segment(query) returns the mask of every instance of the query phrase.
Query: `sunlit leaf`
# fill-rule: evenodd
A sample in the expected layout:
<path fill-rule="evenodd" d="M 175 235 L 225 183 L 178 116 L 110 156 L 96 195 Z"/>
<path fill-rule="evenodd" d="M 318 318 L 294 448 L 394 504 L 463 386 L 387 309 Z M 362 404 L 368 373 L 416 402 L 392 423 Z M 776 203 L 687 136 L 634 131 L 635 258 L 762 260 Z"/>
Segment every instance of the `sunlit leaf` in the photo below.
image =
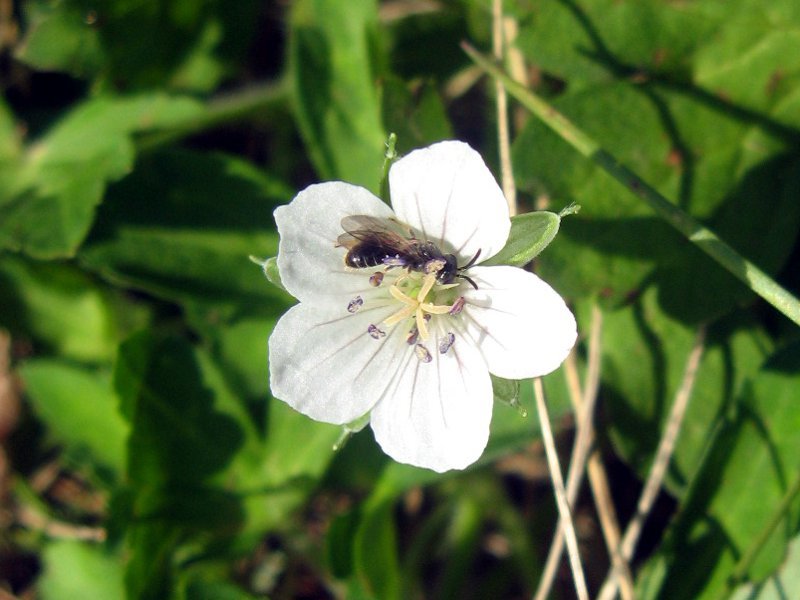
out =
<path fill-rule="evenodd" d="M 375 54 L 381 47 L 375 42 L 377 19 L 377 6 L 373 0 L 343 4 L 332 0 L 301 0 L 292 4 L 291 17 L 290 69 L 292 73 L 297 115 L 306 146 L 321 179 L 340 179 L 377 191 L 380 177 L 386 136 L 381 121 L 381 109 L 374 77 L 374 69 L 380 59 Z"/>

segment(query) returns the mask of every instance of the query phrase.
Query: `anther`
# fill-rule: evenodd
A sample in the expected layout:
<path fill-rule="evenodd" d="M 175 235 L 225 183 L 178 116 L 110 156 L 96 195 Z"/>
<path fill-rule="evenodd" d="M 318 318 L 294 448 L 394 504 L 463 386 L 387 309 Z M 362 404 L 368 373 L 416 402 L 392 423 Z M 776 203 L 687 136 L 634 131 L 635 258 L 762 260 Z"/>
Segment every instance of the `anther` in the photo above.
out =
<path fill-rule="evenodd" d="M 432 361 L 432 357 L 429 351 L 421 344 L 417 344 L 415 347 L 415 353 L 420 362 L 426 363 L 430 363 Z"/>
<path fill-rule="evenodd" d="M 363 300 L 361 296 L 357 296 L 348 303 L 347 310 L 350 313 L 355 313 L 361 308 L 363 304 Z"/>
<path fill-rule="evenodd" d="M 407 344 L 412 345 L 416 344 L 419 336 L 419 332 L 416 326 L 409 331 L 406 340 Z"/>
<path fill-rule="evenodd" d="M 374 339 L 379 339 L 386 336 L 385 332 L 381 330 L 374 324 L 370 324 L 367 330 L 368 334 Z"/>
<path fill-rule="evenodd" d="M 459 296 L 450 308 L 449 313 L 452 317 L 461 313 L 464 307 L 466 302 L 464 296 Z"/>
<path fill-rule="evenodd" d="M 449 332 L 440 342 L 439 346 L 439 350 L 440 354 L 446 354 L 447 352 L 452 346 L 455 340 L 455 336 L 453 332 Z"/>
<path fill-rule="evenodd" d="M 376 287 L 380 286 L 384 278 L 384 273 L 379 271 L 371 275 L 369 279 L 370 286 Z"/>

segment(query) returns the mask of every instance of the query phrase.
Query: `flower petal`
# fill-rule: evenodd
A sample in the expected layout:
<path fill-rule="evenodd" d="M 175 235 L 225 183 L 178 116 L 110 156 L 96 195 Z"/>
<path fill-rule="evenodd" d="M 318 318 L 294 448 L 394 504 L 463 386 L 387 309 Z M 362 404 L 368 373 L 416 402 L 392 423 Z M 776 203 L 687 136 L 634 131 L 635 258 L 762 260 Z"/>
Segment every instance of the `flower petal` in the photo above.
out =
<path fill-rule="evenodd" d="M 405 332 L 400 328 L 389 329 L 379 324 L 392 312 L 393 307 L 382 306 L 372 309 L 365 306 L 354 314 L 348 313 L 345 307 L 323 308 L 302 303 L 294 306 L 279 320 L 269 340 L 270 387 L 274 396 L 315 420 L 337 424 L 349 423 L 369 411 L 389 384 L 390 376 L 410 348 L 405 342 Z M 377 340 L 368 333 L 371 324 L 386 332 L 384 338 L 374 331 Z"/>
<path fill-rule="evenodd" d="M 573 346 L 577 336 L 575 319 L 561 297 L 547 284 L 533 274 L 515 267 L 498 266 L 494 267 L 473 267 L 468 273 L 478 286 L 477 290 L 468 288 L 464 295 L 466 302 L 464 309 L 465 335 L 479 347 L 491 373 L 504 378 L 519 379 L 540 376 L 555 370 L 564 360 Z"/>
<path fill-rule="evenodd" d="M 345 248 L 336 247 L 338 235 L 344 233 L 340 223 L 343 217 L 351 215 L 367 215 L 384 218 L 393 216 L 393 210 L 366 189 L 342 182 L 329 182 L 310 186 L 298 194 L 291 203 L 277 208 L 274 214 L 280 236 L 278 263 L 282 283 L 293 296 L 301 301 L 318 304 L 341 303 L 343 298 L 353 295 L 368 286 L 368 278 L 361 272 L 346 269 L 344 262 Z"/>
<path fill-rule="evenodd" d="M 464 142 L 446 141 L 410 153 L 395 163 L 390 170 L 389 179 L 393 207 L 399 218 L 445 250 L 459 255 L 461 265 L 481 250 L 481 261 L 498 253 L 506 243 L 510 229 L 510 221 L 507 203 L 496 181 L 479 154 Z"/>
<path fill-rule="evenodd" d="M 397 461 L 431 469 L 441 472 L 451 469 L 463 469 L 480 458 L 488 440 L 493 400 L 491 381 L 480 353 L 470 344 L 458 339 L 444 355 L 437 351 L 445 332 L 440 332 L 426 343 L 432 360 L 427 363 L 421 361 L 413 351 L 408 353 L 392 381 L 371 414 L 371 425 L 376 439 L 384 451 Z"/>

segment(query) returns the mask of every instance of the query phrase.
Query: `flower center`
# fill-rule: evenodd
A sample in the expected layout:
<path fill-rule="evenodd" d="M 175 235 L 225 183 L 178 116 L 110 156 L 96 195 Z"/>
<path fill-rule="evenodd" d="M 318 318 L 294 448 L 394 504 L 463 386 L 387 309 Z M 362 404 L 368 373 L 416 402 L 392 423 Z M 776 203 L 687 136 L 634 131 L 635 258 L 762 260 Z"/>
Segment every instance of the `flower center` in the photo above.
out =
<path fill-rule="evenodd" d="M 391 326 L 413 316 L 419 336 L 423 341 L 427 341 L 429 337 L 427 322 L 433 315 L 451 314 L 460 301 L 463 306 L 461 298 L 456 299 L 452 304 L 437 304 L 427 299 L 436 285 L 437 292 L 457 287 L 457 284 L 437 285 L 437 271 L 432 271 L 422 276 L 421 281 L 418 273 L 410 273 L 399 277 L 389 289 L 391 296 L 403 304 L 403 307 L 384 321 L 384 325 Z"/>

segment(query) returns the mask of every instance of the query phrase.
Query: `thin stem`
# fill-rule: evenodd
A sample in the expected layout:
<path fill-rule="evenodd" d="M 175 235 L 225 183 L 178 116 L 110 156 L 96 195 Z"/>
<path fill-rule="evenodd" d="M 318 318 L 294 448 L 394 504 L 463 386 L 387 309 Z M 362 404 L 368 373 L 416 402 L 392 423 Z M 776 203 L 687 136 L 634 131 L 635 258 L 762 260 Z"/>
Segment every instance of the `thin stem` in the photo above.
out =
<path fill-rule="evenodd" d="M 537 409 L 550 472 L 554 487 L 554 491 L 561 520 L 564 524 L 568 553 L 576 591 L 579 600 L 588 600 L 588 592 L 579 553 L 577 539 L 567 499 L 562 475 L 557 455 L 555 444 L 545 400 L 543 386 L 540 378 L 536 378 L 533 383 Z"/>
<path fill-rule="evenodd" d="M 517 215 L 517 199 L 510 153 L 510 140 L 508 110 L 508 100 L 505 88 L 500 80 L 496 80 L 495 85 L 497 108 L 498 141 L 503 192 L 507 200 L 510 216 Z M 502 62 L 505 50 L 502 5 L 502 0 L 493 0 L 492 6 L 493 38 L 493 52 L 495 59 Z"/>
<path fill-rule="evenodd" d="M 382 199 L 388 203 L 390 200 L 390 195 L 388 183 L 388 175 L 390 167 L 397 157 L 396 145 L 397 141 L 397 135 L 393 132 L 389 134 L 389 135 L 385 144 L 386 148 L 384 154 L 384 159 L 379 186 Z"/>
<path fill-rule="evenodd" d="M 701 326 L 698 330 L 693 346 L 689 354 L 683 378 L 671 410 L 665 430 L 659 443 L 654 462 L 638 503 L 636 513 L 627 527 L 620 548 L 622 556 L 628 563 L 632 557 L 642 529 L 662 485 L 669 464 L 692 391 L 701 359 L 705 348 L 705 327 Z M 598 599 L 609 600 L 613 598 L 616 592 L 616 578 L 612 577 L 606 579 Z"/>
<path fill-rule="evenodd" d="M 515 81 L 488 59 L 480 54 L 465 42 L 461 46 L 469 56 L 491 76 L 502 83 L 510 94 L 581 154 L 593 161 L 648 205 L 661 217 L 697 246 L 744 283 L 753 291 L 793 321 L 800 325 L 800 301 L 755 265 L 743 257 L 714 233 L 683 211 L 640 178 L 549 104 Z"/>
<path fill-rule="evenodd" d="M 588 457 L 590 484 L 596 501 L 598 513 L 609 552 L 615 565 L 620 562 L 618 551 L 620 533 L 603 466 L 598 453 L 592 450 L 594 435 L 592 420 L 599 387 L 601 349 L 602 311 L 594 304 L 589 339 L 589 349 L 585 389 L 582 393 L 573 352 L 565 363 L 565 374 L 574 411 L 578 415 L 577 430 L 567 482 L 567 496 L 569 503 L 573 504 L 578 493 Z M 548 597 L 563 550 L 564 540 L 562 522 L 559 521 L 557 532 L 550 549 L 537 592 L 534 600 L 543 600 Z M 620 565 L 620 584 L 624 600 L 634 599 L 632 579 L 627 565 Z"/>

